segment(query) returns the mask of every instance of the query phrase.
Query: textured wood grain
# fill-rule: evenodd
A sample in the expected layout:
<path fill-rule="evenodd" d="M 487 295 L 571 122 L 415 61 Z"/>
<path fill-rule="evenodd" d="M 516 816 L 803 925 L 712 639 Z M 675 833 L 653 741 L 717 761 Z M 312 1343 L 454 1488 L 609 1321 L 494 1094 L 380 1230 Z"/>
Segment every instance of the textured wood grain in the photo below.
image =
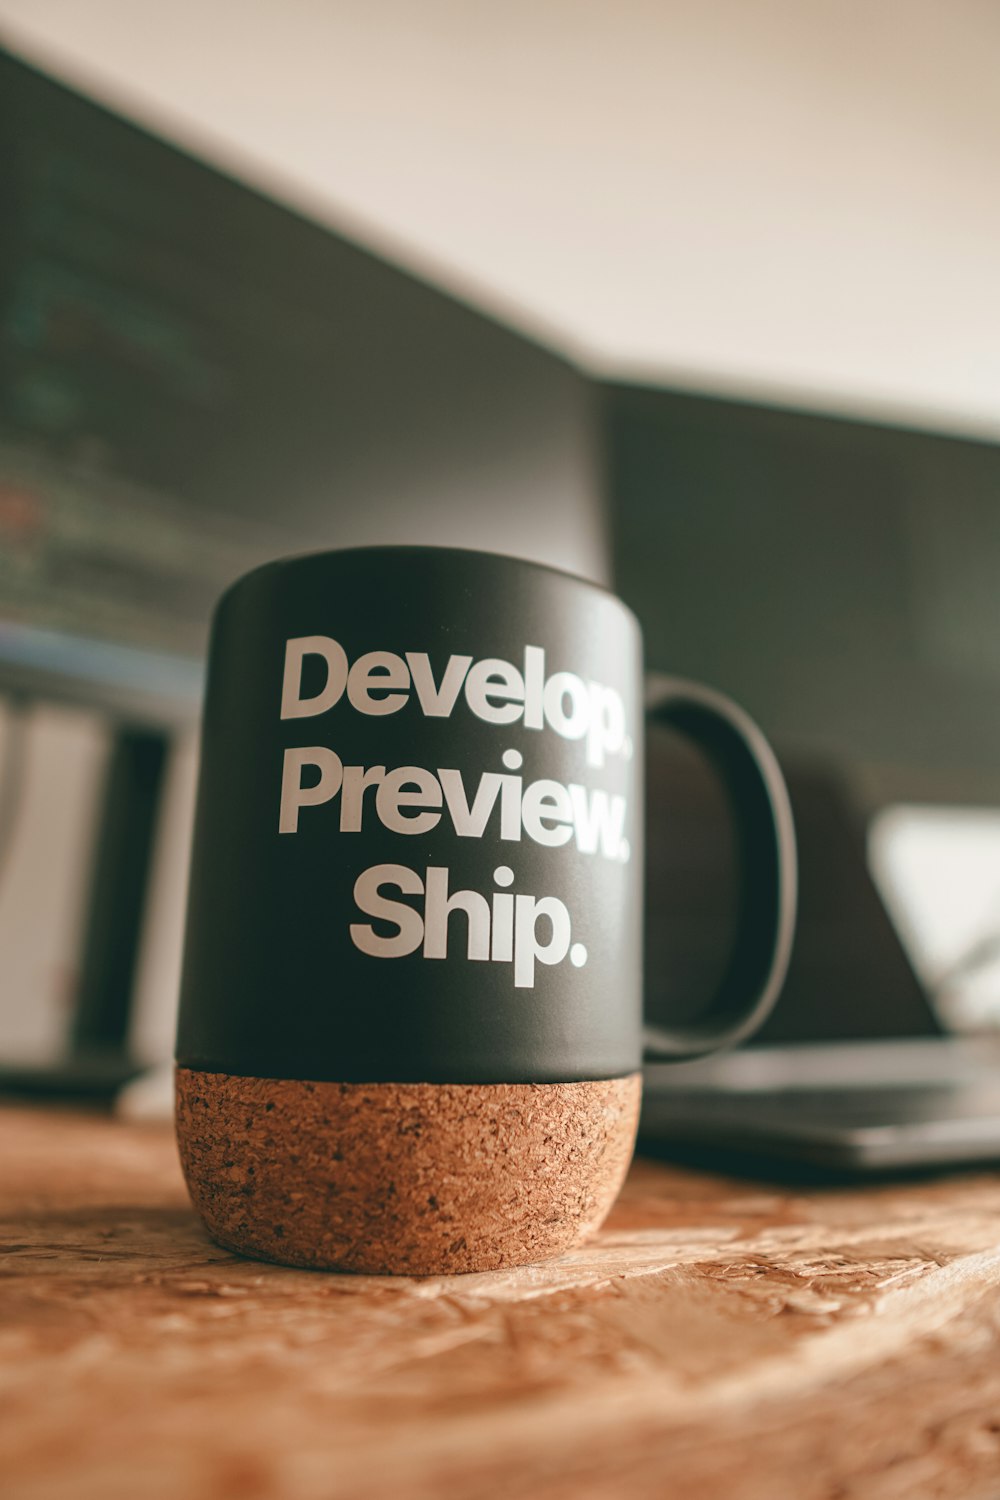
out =
<path fill-rule="evenodd" d="M 210 1242 L 188 1204 L 169 1132 L 73 1115 L 0 1112 L 0 1451 L 6 1500 L 325 1500 L 447 1496 L 459 1500 L 594 1500 L 675 1496 L 711 1500 L 994 1500 L 1000 1492 L 1000 1177 L 984 1174 L 863 1190 L 791 1191 L 637 1163 L 608 1225 L 589 1246 L 537 1267 L 424 1280 L 361 1277 L 282 1269 L 240 1259 Z"/>

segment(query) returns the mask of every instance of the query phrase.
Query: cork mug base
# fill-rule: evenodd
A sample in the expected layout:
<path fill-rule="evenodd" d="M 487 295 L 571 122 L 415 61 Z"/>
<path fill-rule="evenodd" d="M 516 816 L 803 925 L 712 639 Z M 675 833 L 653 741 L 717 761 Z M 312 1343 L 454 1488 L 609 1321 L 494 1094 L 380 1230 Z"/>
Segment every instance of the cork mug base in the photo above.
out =
<path fill-rule="evenodd" d="M 300 1267 L 380 1274 L 446 1274 L 514 1267 L 563 1253 L 599 1228 L 619 1193 L 634 1148 L 641 1089 L 641 1075 L 564 1084 L 347 1084 L 242 1077 L 176 1068 L 177 1131 L 182 1165 L 193 1202 L 212 1238 L 226 1248 L 255 1258 Z"/>

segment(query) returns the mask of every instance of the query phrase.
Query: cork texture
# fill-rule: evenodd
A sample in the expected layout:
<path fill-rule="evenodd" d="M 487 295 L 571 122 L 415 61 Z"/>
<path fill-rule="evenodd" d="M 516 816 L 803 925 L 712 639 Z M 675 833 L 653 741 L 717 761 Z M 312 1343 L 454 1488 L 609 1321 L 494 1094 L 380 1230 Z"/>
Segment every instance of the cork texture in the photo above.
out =
<path fill-rule="evenodd" d="M 215 1241 L 242 1254 L 294 1266 L 362 1272 L 425 1275 L 492 1270 L 543 1260 L 577 1245 L 600 1227 L 620 1191 L 631 1159 L 640 1103 L 641 1076 L 566 1084 L 345 1084 L 249 1078 L 177 1068 L 176 1079 L 177 1132 L 183 1169 L 194 1205 Z"/>

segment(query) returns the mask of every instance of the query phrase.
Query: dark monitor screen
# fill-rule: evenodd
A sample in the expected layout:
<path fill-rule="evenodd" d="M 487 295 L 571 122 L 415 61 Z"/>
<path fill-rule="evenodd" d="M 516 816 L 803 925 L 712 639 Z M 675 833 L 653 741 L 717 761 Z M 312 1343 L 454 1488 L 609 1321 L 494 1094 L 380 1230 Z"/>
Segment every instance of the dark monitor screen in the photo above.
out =
<path fill-rule="evenodd" d="M 286 510 L 277 522 L 264 512 L 263 496 L 283 484 L 294 489 L 295 429 L 320 400 L 312 377 L 323 356 L 315 306 L 303 281 L 275 275 L 276 239 L 300 239 L 305 262 L 316 231 L 12 60 L 0 54 L 0 200 L 3 222 L 0 278 L 0 682 L 142 702 L 184 714 L 197 705 L 206 622 L 223 584 L 257 561 L 315 538 L 314 517 Z M 289 367 L 299 376 L 290 390 Z"/>
<path fill-rule="evenodd" d="M 1000 804 L 1000 445 L 935 434 L 644 388 L 612 387 L 607 390 L 608 481 L 614 519 L 618 585 L 645 625 L 648 660 L 656 669 L 706 680 L 746 704 L 781 751 L 838 766 L 869 806 L 895 800 Z"/>
<path fill-rule="evenodd" d="M 225 585 L 261 560 L 299 551 L 385 540 L 486 545 L 599 570 L 606 564 L 593 471 L 585 381 L 563 361 L 438 290 L 195 160 L 0 51 L 0 690 L 23 688 L 162 713 L 192 714 L 197 706 L 209 613 Z"/>

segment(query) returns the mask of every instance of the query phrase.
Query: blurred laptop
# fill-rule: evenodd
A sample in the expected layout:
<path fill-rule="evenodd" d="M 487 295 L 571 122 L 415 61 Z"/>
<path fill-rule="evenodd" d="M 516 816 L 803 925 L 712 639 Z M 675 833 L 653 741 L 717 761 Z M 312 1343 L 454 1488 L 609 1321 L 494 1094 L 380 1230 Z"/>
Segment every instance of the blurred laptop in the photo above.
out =
<path fill-rule="evenodd" d="M 1000 1159 L 1000 1037 L 952 1035 L 933 1005 L 886 910 L 868 866 L 865 827 L 844 787 L 828 769 L 785 764 L 799 842 L 800 902 L 796 943 L 787 982 L 773 1013 L 757 1037 L 732 1053 L 687 1063 L 646 1065 L 639 1150 L 732 1166 L 793 1165 L 858 1173 Z M 734 861 L 723 810 L 714 806 L 703 772 L 651 748 L 649 901 L 660 919 L 648 921 L 647 1011 L 666 1025 L 681 1018 L 663 976 L 680 973 L 686 992 L 706 994 L 724 957 L 720 939 L 734 900 Z M 671 836 L 656 837 L 657 823 L 667 823 Z"/>

